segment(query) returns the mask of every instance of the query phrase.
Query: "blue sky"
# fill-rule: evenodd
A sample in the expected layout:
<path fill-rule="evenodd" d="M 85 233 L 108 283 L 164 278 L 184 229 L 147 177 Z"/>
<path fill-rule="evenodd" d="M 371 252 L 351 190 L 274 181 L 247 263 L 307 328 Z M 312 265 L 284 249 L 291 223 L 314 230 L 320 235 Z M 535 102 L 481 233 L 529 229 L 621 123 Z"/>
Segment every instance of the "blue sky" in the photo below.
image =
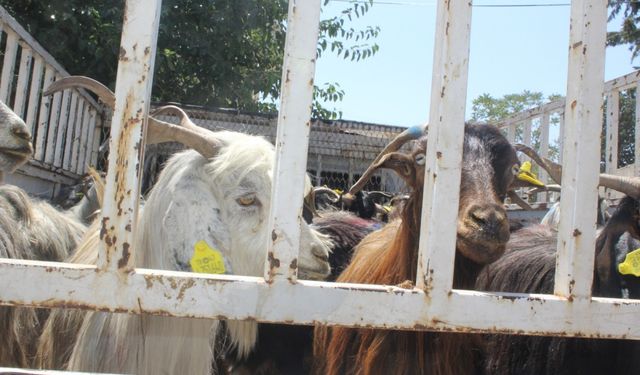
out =
<path fill-rule="evenodd" d="M 326 54 L 319 59 L 316 68 L 316 83 L 338 82 L 346 94 L 344 100 L 334 106 L 343 112 L 344 119 L 403 126 L 425 123 L 428 117 L 435 26 L 436 0 L 373 0 L 388 2 L 403 2 L 403 5 L 376 3 L 366 16 L 354 22 L 352 26 L 380 25 L 381 31 L 377 41 L 381 49 L 373 58 L 355 63 Z M 565 94 L 570 6 L 540 6 L 536 7 L 474 7 L 472 23 L 467 114 L 468 118 L 472 99 L 484 93 L 497 97 L 526 90 L 539 91 L 546 95 Z M 608 48 L 604 79 L 608 80 L 633 71 L 627 46 Z M 473 5 L 519 4 L 567 4 L 570 0 L 475 0 Z M 331 1 L 323 10 L 323 19 L 336 14 L 349 5 L 345 2 Z M 615 21 L 609 24 L 609 29 L 617 29 L 620 23 Z"/>

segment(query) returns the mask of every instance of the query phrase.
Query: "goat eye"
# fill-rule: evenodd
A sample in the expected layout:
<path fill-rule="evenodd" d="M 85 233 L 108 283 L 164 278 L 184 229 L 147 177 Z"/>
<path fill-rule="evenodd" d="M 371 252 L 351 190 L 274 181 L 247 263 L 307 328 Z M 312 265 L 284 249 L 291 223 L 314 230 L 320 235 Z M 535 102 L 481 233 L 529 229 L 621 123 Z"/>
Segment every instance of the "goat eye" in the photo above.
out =
<path fill-rule="evenodd" d="M 512 171 L 515 177 L 516 176 L 519 174 L 520 170 L 520 166 L 519 164 L 515 164 L 512 168 Z"/>
<path fill-rule="evenodd" d="M 256 200 L 255 196 L 244 196 L 237 199 L 236 202 L 242 206 L 249 206 L 254 204 Z"/>
<path fill-rule="evenodd" d="M 415 163 L 420 166 L 425 165 L 426 159 L 425 155 L 423 154 L 419 154 L 415 156 Z"/>

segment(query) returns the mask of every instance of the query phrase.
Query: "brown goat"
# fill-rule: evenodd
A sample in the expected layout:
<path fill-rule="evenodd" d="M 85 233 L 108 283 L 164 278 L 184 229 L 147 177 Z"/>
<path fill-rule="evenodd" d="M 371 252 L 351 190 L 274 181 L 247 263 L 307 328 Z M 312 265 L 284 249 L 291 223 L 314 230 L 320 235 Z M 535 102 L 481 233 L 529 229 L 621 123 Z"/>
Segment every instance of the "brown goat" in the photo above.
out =
<path fill-rule="evenodd" d="M 460 193 L 461 197 L 458 212 L 456 252 L 453 284 L 455 288 L 472 288 L 476 277 L 484 264 L 494 261 L 502 255 L 509 237 L 509 226 L 502 202 L 514 178 L 514 168 L 518 163 L 515 150 L 496 127 L 485 125 L 466 125 L 465 130 Z M 450 333 L 418 332 L 405 332 L 375 329 L 361 329 L 318 327 L 315 331 L 314 354 L 314 373 L 331 375 L 342 374 L 473 374 L 476 370 L 476 356 L 481 353 L 476 343 L 479 336 Z M 366 237 L 358 246 L 352 262 L 338 278 L 338 282 L 394 285 L 416 279 L 424 171 L 424 155 L 427 141 L 423 137 L 409 155 L 393 152 L 378 160 L 379 167 L 391 168 L 401 175 L 413 190 L 399 219 Z"/>

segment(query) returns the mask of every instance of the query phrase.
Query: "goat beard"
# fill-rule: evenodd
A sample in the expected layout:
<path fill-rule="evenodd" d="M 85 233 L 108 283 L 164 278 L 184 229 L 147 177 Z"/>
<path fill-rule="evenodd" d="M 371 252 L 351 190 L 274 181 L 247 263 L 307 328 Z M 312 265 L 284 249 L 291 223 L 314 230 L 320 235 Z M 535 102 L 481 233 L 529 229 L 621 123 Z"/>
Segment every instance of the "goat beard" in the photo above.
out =
<path fill-rule="evenodd" d="M 504 254 L 506 247 L 506 242 L 499 242 L 487 240 L 482 240 L 465 237 L 459 234 L 457 238 L 456 245 L 457 251 L 463 256 L 480 265 L 489 264 L 497 260 Z"/>

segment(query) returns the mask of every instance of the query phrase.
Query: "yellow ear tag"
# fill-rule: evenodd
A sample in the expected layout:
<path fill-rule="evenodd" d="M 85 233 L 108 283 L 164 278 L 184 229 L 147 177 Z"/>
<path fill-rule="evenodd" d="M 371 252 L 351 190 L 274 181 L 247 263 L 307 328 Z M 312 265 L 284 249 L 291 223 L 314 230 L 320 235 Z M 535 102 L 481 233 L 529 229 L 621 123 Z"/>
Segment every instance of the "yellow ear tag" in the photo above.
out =
<path fill-rule="evenodd" d="M 525 161 L 521 166 L 518 173 L 517 178 L 523 181 L 528 182 L 532 184 L 537 186 L 544 187 L 545 185 L 544 183 L 538 180 L 536 175 L 531 172 L 532 165 L 529 161 Z"/>
<path fill-rule="evenodd" d="M 626 275 L 633 275 L 640 278 L 640 248 L 626 254 L 625 261 L 618 265 L 618 269 L 621 274 Z"/>
<path fill-rule="evenodd" d="M 193 272 L 199 273 L 220 274 L 225 274 L 225 268 L 224 259 L 221 252 L 209 246 L 204 240 L 199 240 L 194 246 L 194 254 L 190 261 L 190 264 Z"/>
<path fill-rule="evenodd" d="M 388 205 L 383 205 L 382 207 L 386 213 L 390 213 L 392 209 L 392 207 Z"/>

